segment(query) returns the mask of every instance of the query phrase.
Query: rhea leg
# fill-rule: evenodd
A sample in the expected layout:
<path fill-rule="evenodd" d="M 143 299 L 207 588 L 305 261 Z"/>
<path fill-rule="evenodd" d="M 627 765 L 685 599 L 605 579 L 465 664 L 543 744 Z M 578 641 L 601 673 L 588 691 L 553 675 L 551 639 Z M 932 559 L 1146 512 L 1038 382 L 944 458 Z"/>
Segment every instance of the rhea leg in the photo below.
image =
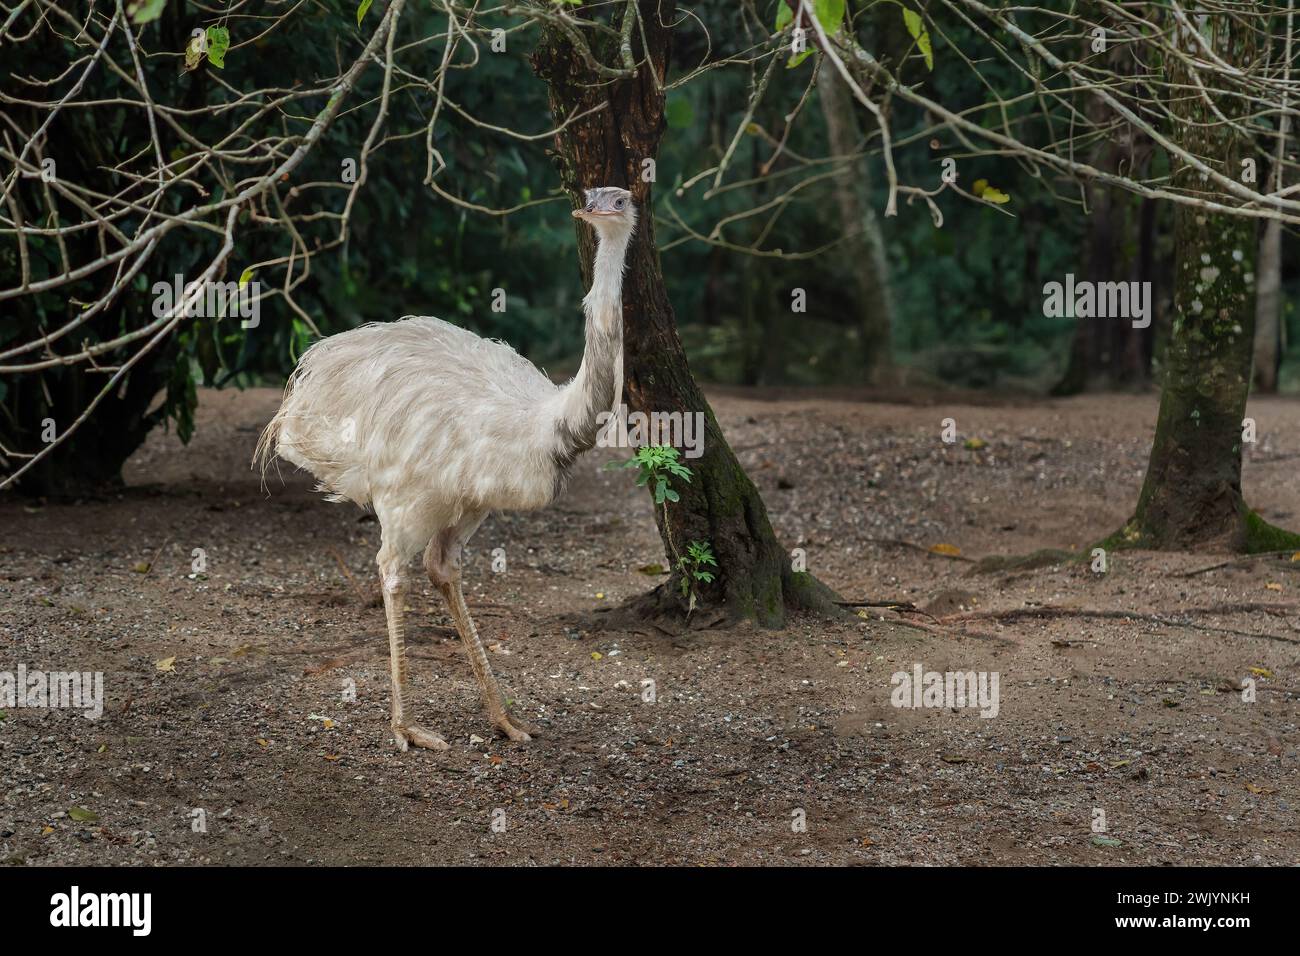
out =
<path fill-rule="evenodd" d="M 481 515 L 455 528 L 450 529 L 434 537 L 425 553 L 425 565 L 432 583 L 441 591 L 448 602 L 454 622 L 479 686 L 490 719 L 496 729 L 513 741 L 524 742 L 531 740 L 530 735 L 513 723 L 505 711 L 499 687 L 491 670 L 484 647 L 467 607 L 461 585 L 461 552 L 464 544 L 477 528 L 482 519 Z"/>
<path fill-rule="evenodd" d="M 388 546 L 386 542 L 378 557 L 390 646 L 390 670 L 392 683 L 391 702 L 391 724 L 396 744 L 404 753 L 411 744 L 433 750 L 448 750 L 448 745 L 440 736 L 407 721 L 405 706 L 405 688 L 407 680 L 404 603 L 406 591 L 405 568 L 407 561 L 387 552 Z"/>

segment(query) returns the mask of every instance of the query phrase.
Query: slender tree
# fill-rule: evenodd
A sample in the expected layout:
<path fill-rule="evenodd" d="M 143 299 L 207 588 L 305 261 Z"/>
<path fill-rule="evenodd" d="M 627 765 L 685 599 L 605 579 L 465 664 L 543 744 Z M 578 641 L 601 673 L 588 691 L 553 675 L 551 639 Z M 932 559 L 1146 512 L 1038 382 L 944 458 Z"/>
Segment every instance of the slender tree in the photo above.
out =
<path fill-rule="evenodd" d="M 865 381 L 874 384 L 881 381 L 892 366 L 891 349 L 893 303 L 888 280 L 888 268 L 879 221 L 870 203 L 870 183 L 867 163 L 858 160 L 849 162 L 835 180 L 835 201 L 846 241 L 839 255 L 849 274 L 859 315 Z M 829 69 L 819 75 L 817 90 L 832 155 L 845 157 L 857 155 L 861 149 L 861 134 L 852 97 L 842 78 Z"/>

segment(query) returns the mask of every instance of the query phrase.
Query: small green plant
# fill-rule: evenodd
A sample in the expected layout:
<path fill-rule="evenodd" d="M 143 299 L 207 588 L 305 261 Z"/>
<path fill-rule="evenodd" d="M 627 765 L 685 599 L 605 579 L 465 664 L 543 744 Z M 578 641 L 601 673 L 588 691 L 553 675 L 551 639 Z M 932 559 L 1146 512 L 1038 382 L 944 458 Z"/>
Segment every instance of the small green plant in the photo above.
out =
<path fill-rule="evenodd" d="M 689 597 L 690 603 L 689 608 L 693 610 L 697 602 L 696 583 L 708 583 L 714 580 L 714 573 L 705 569 L 705 565 L 718 567 L 709 542 L 692 541 L 688 545 L 686 555 L 678 558 L 677 565 L 682 574 L 680 585 L 682 597 Z"/>
<path fill-rule="evenodd" d="M 620 466 L 615 464 L 614 467 L 633 468 L 638 469 L 637 486 L 647 486 L 653 482 L 653 492 L 656 505 L 663 505 L 665 501 L 678 502 L 681 496 L 671 487 L 670 477 L 679 477 L 688 482 L 691 480 L 691 470 L 680 462 L 680 454 L 676 448 L 669 446 L 646 446 L 638 449 L 632 458 Z"/>
<path fill-rule="evenodd" d="M 681 478 L 689 483 L 692 471 L 680 461 L 680 453 L 675 447 L 658 445 L 638 448 L 632 458 L 625 462 L 608 464 L 606 468 L 633 468 L 638 470 L 637 485 L 651 487 L 656 505 L 663 508 L 663 526 L 674 565 L 682 575 L 680 583 L 682 596 L 689 599 L 688 615 L 697 605 L 697 584 L 714 581 L 715 573 L 705 570 L 705 566 L 718 567 L 709 542 L 691 541 L 684 556 L 677 551 L 673 538 L 668 508 L 668 502 L 680 502 L 680 494 L 672 487 L 671 478 Z"/>

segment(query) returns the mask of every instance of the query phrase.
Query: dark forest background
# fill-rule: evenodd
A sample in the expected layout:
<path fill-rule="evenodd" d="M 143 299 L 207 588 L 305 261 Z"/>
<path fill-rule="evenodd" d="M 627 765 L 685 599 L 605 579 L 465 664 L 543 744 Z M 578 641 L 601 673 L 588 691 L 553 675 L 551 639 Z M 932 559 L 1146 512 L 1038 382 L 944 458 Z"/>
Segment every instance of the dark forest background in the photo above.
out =
<path fill-rule="evenodd" d="M 893 367 L 877 384 L 1066 394 L 1088 388 L 1144 389 L 1156 382 L 1171 309 L 1173 208 L 1124 194 L 1088 200 L 1077 182 L 1048 178 L 1014 159 L 988 156 L 961 159 L 961 183 L 984 179 L 1011 197 L 997 209 L 946 193 L 939 198 L 945 222 L 937 229 L 923 202 L 901 202 L 898 217 L 886 220 L 879 148 L 869 116 L 846 99 L 823 103 L 821 88 L 805 95 L 818 57 L 790 69 L 780 66 L 740 145 L 727 180 L 757 179 L 701 202 L 704 186 L 677 192 L 688 178 L 718 162 L 746 111 L 757 67 L 741 63 L 705 72 L 668 93 L 668 125 L 657 167 L 655 210 L 667 284 L 694 373 L 705 382 L 750 385 L 860 385 L 874 365 Z M 438 198 L 425 184 L 424 126 L 431 100 L 410 87 L 393 97 L 389 130 L 422 132 L 392 139 L 373 154 L 346 248 L 323 253 L 296 297 L 323 334 L 408 314 L 432 314 L 508 342 L 557 376 L 575 369 L 582 348 L 581 283 L 574 229 L 547 137 L 523 143 L 475 126 L 445 110 L 434 142 L 448 163 L 437 182 L 469 203 L 498 208 L 554 197 L 504 217 L 474 213 Z M 163 419 L 189 434 L 198 386 L 278 385 L 315 334 L 281 299 L 268 299 L 256 329 L 204 318 L 184 325 L 177 339 L 133 373 L 134 405 L 105 406 L 100 418 L 140 422 L 94 438 L 123 445 L 86 456 L 117 459 Z M 528 62 L 536 36 L 511 32 L 508 53 L 483 52 L 474 68 L 450 71 L 446 95 L 475 116 L 533 134 L 551 128 L 546 91 Z M 336 38 L 356 13 L 352 3 L 324 0 L 294 16 L 273 37 L 231 52 L 226 66 L 265 86 L 337 70 Z M 1122 321 L 1044 317 L 1042 286 L 1069 273 L 1113 280 L 1148 278 L 1155 286 L 1155 321 L 1136 343 Z M 51 128 L 49 147 L 64 175 L 92 182 L 102 167 L 148 137 L 137 111 L 82 110 Z M 761 38 L 736 5 L 704 3 L 709 32 L 683 27 L 675 32 L 671 83 L 685 66 L 741 54 Z M 169 240 L 97 329 L 103 336 L 133 327 L 150 308 L 152 282 L 192 272 L 216 247 L 190 238 Z M 986 101 L 989 80 L 1013 88 L 1017 80 L 995 61 L 970 70 L 936 33 L 933 72 L 914 78 L 955 111 Z M 17 432 L 36 394 L 67 421 L 86 401 L 80 368 L 0 380 L 0 413 Z M 1300 389 L 1300 239 L 1283 237 L 1281 390 Z M 841 179 L 827 175 L 793 194 L 775 223 L 760 215 L 727 226 L 724 247 L 693 239 L 681 225 L 706 235 L 720 219 L 769 201 L 825 163 L 838 138 L 860 149 Z M 952 145 L 901 113 L 893 117 L 896 159 L 903 182 L 939 183 L 941 157 Z M 65 321 L 79 298 L 63 290 L 4 303 L 0 347 Z M 304 180 L 333 179 L 367 134 L 369 112 L 345 109 L 298 174 Z M 861 43 L 880 52 L 911 42 L 893 4 L 878 4 L 854 23 Z M 178 72 L 170 62 L 150 71 L 160 100 L 206 102 L 211 71 Z M 288 248 L 280 230 L 244 227 L 227 275 Z M 39 78 L 68 54 L 25 43 L 7 68 Z M 177 1 L 158 24 L 177 50 L 202 11 Z M 876 271 L 862 251 L 860 231 L 885 252 L 881 289 L 864 296 L 863 273 Z M 444 30 L 442 15 L 421 4 L 407 12 L 406 33 Z M 58 270 L 56 249 L 38 239 L 31 244 L 36 278 Z M 859 231 L 843 215 L 845 184 L 866 200 Z M 16 285 L 19 263 L 13 243 L 0 249 L 4 286 Z M 380 70 L 364 73 L 354 101 L 367 103 L 379 92 Z M 803 100 L 781 156 L 767 168 L 790 114 Z M 754 256 L 736 248 L 756 242 L 799 257 Z M 807 313 L 791 312 L 791 289 L 807 291 Z M 889 346 L 866 333 L 888 316 Z M 506 311 L 491 310 L 494 288 L 506 291 Z M 946 35 L 976 45 L 956 20 Z M 109 77 L 97 92 L 106 98 L 122 92 Z M 774 21 L 777 0 L 762 0 L 757 8 Z M 89 302 L 100 286 L 87 280 L 80 290 Z M 831 245 L 815 257 L 797 254 Z"/>

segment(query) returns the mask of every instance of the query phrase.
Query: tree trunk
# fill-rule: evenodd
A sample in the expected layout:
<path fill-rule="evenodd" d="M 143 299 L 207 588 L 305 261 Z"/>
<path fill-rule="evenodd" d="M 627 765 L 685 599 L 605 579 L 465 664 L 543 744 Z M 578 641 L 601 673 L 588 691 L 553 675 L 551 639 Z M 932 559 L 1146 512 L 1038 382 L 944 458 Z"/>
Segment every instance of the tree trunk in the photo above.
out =
<path fill-rule="evenodd" d="M 702 457 L 683 461 L 693 471 L 690 482 L 673 482 L 682 499 L 669 507 L 667 529 L 662 507 L 654 510 L 667 555 L 682 550 L 692 540 L 708 540 L 718 561 L 718 580 L 700 589 L 702 600 L 724 607 L 730 616 L 754 619 L 764 626 L 782 626 L 788 607 L 801 606 L 832 612 L 834 595 L 807 573 L 792 573 L 790 560 L 775 538 L 761 497 L 729 447 L 711 409 L 690 373 L 664 283 L 656 242 L 652 206 L 652 184 L 643 161 L 655 159 L 665 126 L 663 83 L 667 73 L 675 8 L 674 0 L 639 0 L 640 26 L 632 31 L 633 58 L 642 63 L 634 77 L 607 82 L 597 75 L 563 33 L 547 29 L 532 60 L 536 72 L 548 85 L 552 112 L 557 122 L 603 103 L 607 106 L 557 134 L 557 164 L 563 185 L 578 206 L 584 188 L 610 184 L 630 189 L 641 214 L 628 257 L 623 290 L 625 395 L 630 411 L 704 413 L 705 429 Z M 679 590 L 680 573 L 675 567 L 671 579 L 655 591 L 651 602 L 657 610 L 678 612 L 686 606 Z M 588 31 L 594 56 L 604 64 L 619 64 L 616 38 Z M 590 283 L 595 244 L 589 230 L 577 229 L 584 282 Z M 577 15 L 592 16 L 585 5 Z"/>
<path fill-rule="evenodd" d="M 1088 201 L 1083 278 L 1095 283 L 1147 281 L 1154 233 L 1147 228 L 1148 210 L 1144 201 L 1108 184 L 1092 181 L 1086 187 Z M 1147 384 L 1150 366 L 1141 359 L 1150 354 L 1155 325 L 1141 330 L 1120 319 L 1078 316 L 1067 369 L 1061 381 L 1052 390 L 1053 395 L 1068 395 L 1120 386 L 1140 387 Z M 1149 164 L 1153 144 L 1129 124 L 1122 124 L 1094 146 L 1089 159 L 1093 166 L 1114 174 L 1140 175 Z M 1132 52 L 1123 44 L 1113 44 L 1108 55 L 1108 67 L 1120 75 L 1131 75 L 1135 66 Z M 1091 123 L 1101 129 L 1114 122 L 1117 114 L 1097 97 L 1090 98 L 1085 109 Z"/>
<path fill-rule="evenodd" d="M 1256 227 L 1251 220 L 1179 204 L 1175 213 L 1174 323 L 1165 358 L 1165 377 L 1151 458 L 1134 517 L 1120 534 L 1122 543 L 1164 550 L 1207 546 L 1256 551 L 1289 546 L 1300 539 L 1267 525 L 1246 507 L 1241 488 L 1242 431 L 1251 375 L 1255 298 L 1252 280 L 1256 247 Z M 1168 66 L 1176 87 L 1170 105 L 1178 122 L 1172 134 L 1194 155 L 1221 157 L 1224 169 L 1237 170 L 1252 144 L 1215 116 L 1201 98 L 1182 94 L 1191 85 L 1180 62 Z M 1253 37 L 1220 13 L 1209 18 L 1213 49 L 1228 62 L 1244 65 L 1252 61 Z M 1204 182 L 1191 166 L 1176 164 L 1173 182 L 1188 191 L 1204 190 Z"/>
<path fill-rule="evenodd" d="M 852 281 L 860 314 L 865 380 L 875 385 L 892 365 L 891 331 L 894 320 L 884 245 L 878 220 L 871 206 L 866 163 L 857 162 L 848 165 L 834 180 L 836 200 L 846 241 L 842 261 L 852 266 Z M 831 153 L 838 156 L 850 155 L 858 150 L 861 138 L 855 115 L 853 98 L 847 86 L 835 70 L 825 67 L 820 72 L 817 84 L 818 96 L 826 125 Z"/>
<path fill-rule="evenodd" d="M 1282 226 L 1279 220 L 1269 220 L 1264 226 L 1260 240 L 1257 274 L 1256 326 L 1254 344 L 1254 369 L 1256 387 L 1260 392 L 1273 393 L 1277 391 L 1281 357 L 1280 346 L 1281 341 L 1282 273 Z"/>

